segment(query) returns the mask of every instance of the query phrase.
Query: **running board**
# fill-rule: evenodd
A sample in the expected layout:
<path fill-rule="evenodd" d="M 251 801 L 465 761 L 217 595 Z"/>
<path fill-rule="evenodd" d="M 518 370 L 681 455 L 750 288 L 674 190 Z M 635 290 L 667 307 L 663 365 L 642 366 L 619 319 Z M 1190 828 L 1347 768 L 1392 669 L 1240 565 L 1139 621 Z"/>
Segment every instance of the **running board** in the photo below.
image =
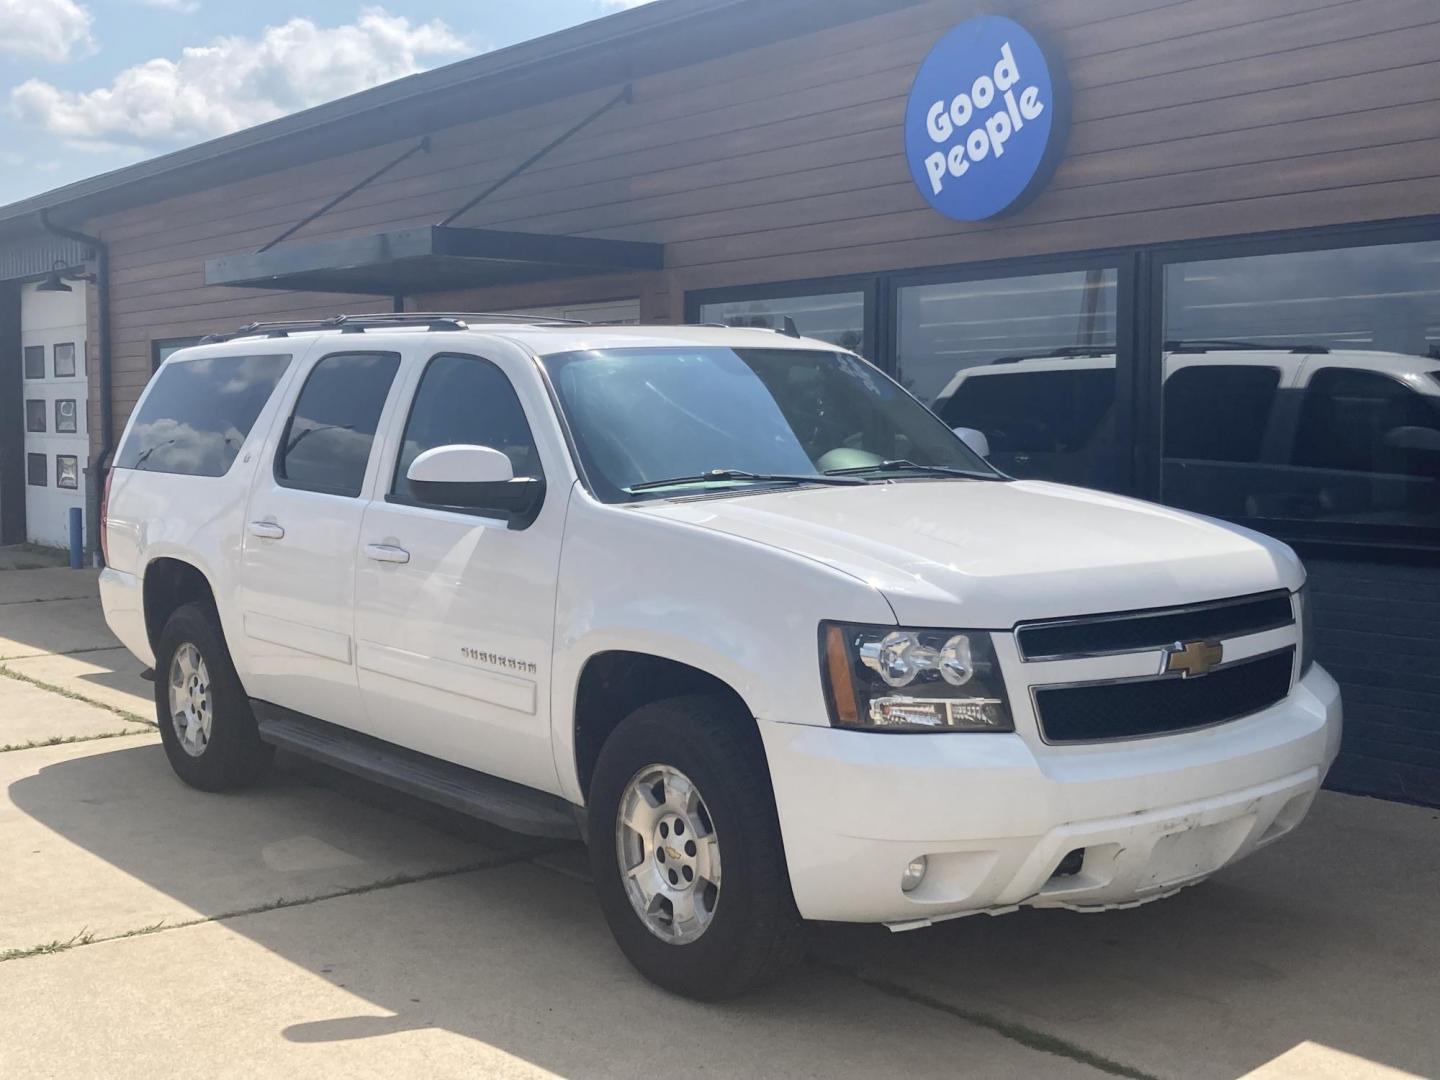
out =
<path fill-rule="evenodd" d="M 580 836 L 575 807 L 563 799 L 258 700 L 251 699 L 261 739 L 269 744 L 340 770 L 448 808 L 508 830 L 533 836 L 574 839 Z"/>

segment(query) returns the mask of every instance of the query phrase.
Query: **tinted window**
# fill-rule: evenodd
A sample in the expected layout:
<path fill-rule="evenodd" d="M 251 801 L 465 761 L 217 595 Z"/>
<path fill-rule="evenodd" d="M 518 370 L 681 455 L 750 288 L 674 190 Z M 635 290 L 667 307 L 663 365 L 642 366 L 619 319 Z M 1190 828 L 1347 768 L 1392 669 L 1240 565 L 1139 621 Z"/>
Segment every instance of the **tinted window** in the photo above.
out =
<path fill-rule="evenodd" d="M 28 399 L 25 403 L 26 432 L 45 432 L 47 428 L 47 406 L 45 400 Z"/>
<path fill-rule="evenodd" d="M 1280 369 L 1270 366 L 1200 365 L 1172 369 L 1166 379 L 1164 393 L 1165 422 L 1164 451 L 1167 458 L 1197 459 L 1234 462 L 1254 462 L 1260 458 L 1263 441 L 1280 382 Z"/>
<path fill-rule="evenodd" d="M 275 476 L 284 486 L 353 497 L 360 494 L 378 422 L 400 359 L 393 353 L 334 354 L 321 359 L 311 371 L 295 405 L 275 461 Z"/>
<path fill-rule="evenodd" d="M 1440 528 L 1440 295 L 1440 241 L 1283 253 L 1167 265 L 1164 274 L 1164 332 L 1171 371 L 1184 361 L 1277 371 L 1280 379 L 1272 409 L 1264 407 L 1260 376 L 1232 376 L 1223 395 L 1195 380 L 1186 387 L 1167 384 L 1164 399 L 1167 440 L 1162 493 L 1167 502 L 1221 516 Z M 1184 445 L 1171 442 L 1177 431 Z"/>
<path fill-rule="evenodd" d="M 515 477 L 543 477 L 529 424 L 509 379 L 492 363 L 472 356 L 444 355 L 432 358 L 423 375 L 408 419 L 391 493 L 402 502 L 414 499 L 406 474 L 414 459 L 425 451 L 443 445 L 465 444 L 485 446 L 502 451 L 509 457 Z"/>
<path fill-rule="evenodd" d="M 986 432 L 993 453 L 1081 452 L 1097 437 L 1113 403 L 1114 367 L 1035 373 L 995 371 L 966 377 L 939 412 L 949 426 L 974 428 Z"/>
<path fill-rule="evenodd" d="M 1326 469 L 1403 474 L 1433 478 L 1440 474 L 1440 395 L 1425 396 L 1391 376 L 1376 372 L 1328 367 L 1314 373 L 1304 395 L 1294 455 L 1294 464 Z"/>
<path fill-rule="evenodd" d="M 1098 487 L 1116 486 L 1118 458 L 1108 421 L 1115 394 L 1117 273 L 1114 269 L 1097 268 L 1064 273 L 904 286 L 897 291 L 897 343 L 901 381 L 952 425 L 975 428 L 986 435 L 997 465 L 1016 476 L 1052 479 Z"/>
<path fill-rule="evenodd" d="M 44 379 L 46 374 L 45 346 L 28 346 L 23 349 L 24 377 L 28 379 Z"/>
<path fill-rule="evenodd" d="M 48 469 L 47 456 L 42 453 L 28 453 L 27 458 L 27 483 L 32 486 L 48 486 Z"/>
<path fill-rule="evenodd" d="M 290 355 L 223 356 L 184 361 L 167 366 L 154 381 L 115 462 L 116 467 L 195 475 L 224 476 L 289 363 Z"/>

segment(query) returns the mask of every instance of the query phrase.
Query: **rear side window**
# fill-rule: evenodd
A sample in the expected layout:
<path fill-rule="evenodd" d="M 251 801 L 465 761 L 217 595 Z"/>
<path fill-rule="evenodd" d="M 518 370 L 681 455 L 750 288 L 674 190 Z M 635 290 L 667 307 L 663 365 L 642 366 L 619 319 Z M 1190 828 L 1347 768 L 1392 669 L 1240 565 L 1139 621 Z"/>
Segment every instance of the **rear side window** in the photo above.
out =
<path fill-rule="evenodd" d="M 275 476 L 282 486 L 350 497 L 360 494 L 378 423 L 400 361 L 397 353 L 348 353 L 327 355 L 315 365 L 302 388 L 275 459 Z"/>
<path fill-rule="evenodd" d="M 1277 367 L 1199 364 L 1174 370 L 1166 379 L 1164 394 L 1164 456 L 1174 459 L 1245 463 L 1260 461 L 1263 441 L 1282 375 Z"/>
<path fill-rule="evenodd" d="M 289 354 L 214 357 L 171 364 L 157 376 L 116 458 L 115 467 L 157 472 L 220 477 L 227 472 L 291 359 Z"/>

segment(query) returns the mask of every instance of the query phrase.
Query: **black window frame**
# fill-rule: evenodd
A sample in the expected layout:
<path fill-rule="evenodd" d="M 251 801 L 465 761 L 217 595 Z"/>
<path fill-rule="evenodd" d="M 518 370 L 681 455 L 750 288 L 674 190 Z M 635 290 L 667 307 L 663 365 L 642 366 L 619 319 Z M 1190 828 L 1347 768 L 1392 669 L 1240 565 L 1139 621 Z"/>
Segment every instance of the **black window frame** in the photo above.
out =
<path fill-rule="evenodd" d="M 60 490 L 79 490 L 81 473 L 78 454 L 56 454 L 55 459 L 55 489 Z M 75 484 L 67 484 L 62 482 L 62 464 L 66 461 L 73 462 L 75 471 Z"/>
<path fill-rule="evenodd" d="M 43 452 L 26 451 L 26 486 L 41 487 L 49 487 L 49 455 Z M 41 467 L 37 470 L 35 466 L 38 458 Z M 35 480 L 38 475 L 39 481 Z"/>
<path fill-rule="evenodd" d="M 701 304 L 851 291 L 866 293 L 866 346 L 861 354 L 894 377 L 898 377 L 897 289 L 905 285 L 1036 275 L 1107 266 L 1117 268 L 1116 439 L 1131 450 L 1118 464 L 1116 492 L 1160 503 L 1163 460 L 1163 394 L 1164 272 L 1168 264 L 1440 240 L 1440 215 L 1171 241 L 893 271 L 688 291 L 684 300 L 687 322 L 697 323 Z M 1277 518 L 1229 518 L 1231 522 L 1294 545 L 1302 555 L 1401 562 L 1432 560 L 1440 549 L 1440 528 Z"/>
<path fill-rule="evenodd" d="M 439 513 L 508 523 L 512 531 L 522 531 L 529 528 L 538 518 L 550 493 L 532 418 L 511 377 L 498 363 L 475 353 L 452 350 L 441 350 L 427 358 L 406 404 L 404 420 L 395 439 L 394 458 L 383 499 L 386 503 Z M 542 494 L 540 505 L 519 519 L 509 510 L 490 508 L 465 508 L 433 503 L 397 494 L 395 490 L 402 461 L 405 441 L 421 391 L 432 366 L 437 360 L 455 358 L 477 361 L 496 371 L 510 387 L 535 447 L 536 479 L 540 482 Z"/>
<path fill-rule="evenodd" d="M 46 357 L 46 345 L 32 345 L 22 347 L 22 375 L 24 380 L 42 380 L 46 378 L 49 369 Z M 40 357 L 40 373 L 32 375 L 29 360 L 37 351 Z"/>
<path fill-rule="evenodd" d="M 52 371 L 54 379 L 83 377 L 86 373 L 80 359 L 83 354 L 82 343 L 71 342 L 57 342 L 52 347 Z M 70 368 L 69 374 L 61 374 L 60 363 L 61 348 L 68 348 L 70 352 L 69 364 Z"/>
<path fill-rule="evenodd" d="M 1164 278 L 1166 266 L 1179 263 L 1440 241 L 1440 216 L 1235 236 L 1152 245 L 1140 251 L 1148 324 L 1143 327 L 1146 352 L 1158 362 L 1142 366 L 1143 436 L 1151 450 L 1143 460 L 1137 496 L 1160 502 L 1163 461 L 1163 378 L 1160 371 L 1164 340 Z M 1417 525 L 1382 525 L 1353 522 L 1327 522 L 1301 519 L 1236 517 L 1225 520 L 1295 545 L 1302 553 L 1344 558 L 1392 557 L 1404 561 L 1440 551 L 1440 528 Z"/>
<path fill-rule="evenodd" d="M 203 336 L 187 336 L 174 338 L 156 339 L 151 340 L 150 361 L 150 369 L 152 374 L 158 370 L 165 357 L 160 354 L 168 349 L 172 351 L 200 344 L 204 341 Z"/>
<path fill-rule="evenodd" d="M 46 406 L 46 399 L 42 398 L 38 399 L 26 398 L 24 402 L 24 413 L 25 425 L 24 429 L 26 433 L 48 433 L 48 416 L 49 410 Z M 32 416 L 38 416 L 40 425 L 36 427 L 31 425 Z M 37 411 L 32 409 L 33 404 L 43 407 Z"/>
<path fill-rule="evenodd" d="M 83 411 L 79 407 L 81 399 L 73 398 L 55 398 L 54 403 L 54 433 L 59 434 L 81 434 L 80 421 Z M 61 426 L 61 405 L 68 402 L 74 407 L 74 426 L 67 429 Z"/>
<path fill-rule="evenodd" d="M 402 370 L 402 354 L 392 349 L 338 349 L 323 354 L 310 365 L 296 393 L 289 403 L 289 410 L 271 457 L 271 474 L 277 486 L 290 490 L 310 492 L 345 499 L 361 499 L 365 497 L 365 481 L 375 457 L 377 445 L 381 443 L 386 406 L 393 395 Z M 392 357 L 396 365 L 378 415 L 370 449 L 357 491 L 335 489 L 294 482 L 282 473 L 282 457 L 294 448 L 288 446 L 290 433 L 298 407 L 312 378 L 323 363 L 331 358 L 352 356 Z"/>

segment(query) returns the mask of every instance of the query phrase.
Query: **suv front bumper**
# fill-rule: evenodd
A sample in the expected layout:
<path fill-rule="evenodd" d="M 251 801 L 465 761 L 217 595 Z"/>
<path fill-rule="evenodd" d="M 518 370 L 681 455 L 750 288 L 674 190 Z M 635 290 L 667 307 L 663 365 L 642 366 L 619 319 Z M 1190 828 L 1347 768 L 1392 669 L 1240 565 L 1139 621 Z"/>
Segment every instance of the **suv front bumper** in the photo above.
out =
<path fill-rule="evenodd" d="M 1173 893 L 1287 833 L 1303 818 L 1338 750 L 1342 718 L 1338 686 L 1316 665 L 1283 702 L 1254 715 L 1203 730 L 1128 741 L 1064 746 L 1033 745 L 1019 734 L 917 734 L 869 733 L 798 724 L 761 722 L 795 899 L 805 918 L 909 925 L 983 911 L 998 913 L 1023 905 L 1094 910 L 1130 906 Z M 909 862 L 923 854 L 928 861 L 926 877 L 912 893 L 901 891 L 901 877 Z M 1055 876 L 1067 853 L 1084 849 L 1078 872 Z"/>

